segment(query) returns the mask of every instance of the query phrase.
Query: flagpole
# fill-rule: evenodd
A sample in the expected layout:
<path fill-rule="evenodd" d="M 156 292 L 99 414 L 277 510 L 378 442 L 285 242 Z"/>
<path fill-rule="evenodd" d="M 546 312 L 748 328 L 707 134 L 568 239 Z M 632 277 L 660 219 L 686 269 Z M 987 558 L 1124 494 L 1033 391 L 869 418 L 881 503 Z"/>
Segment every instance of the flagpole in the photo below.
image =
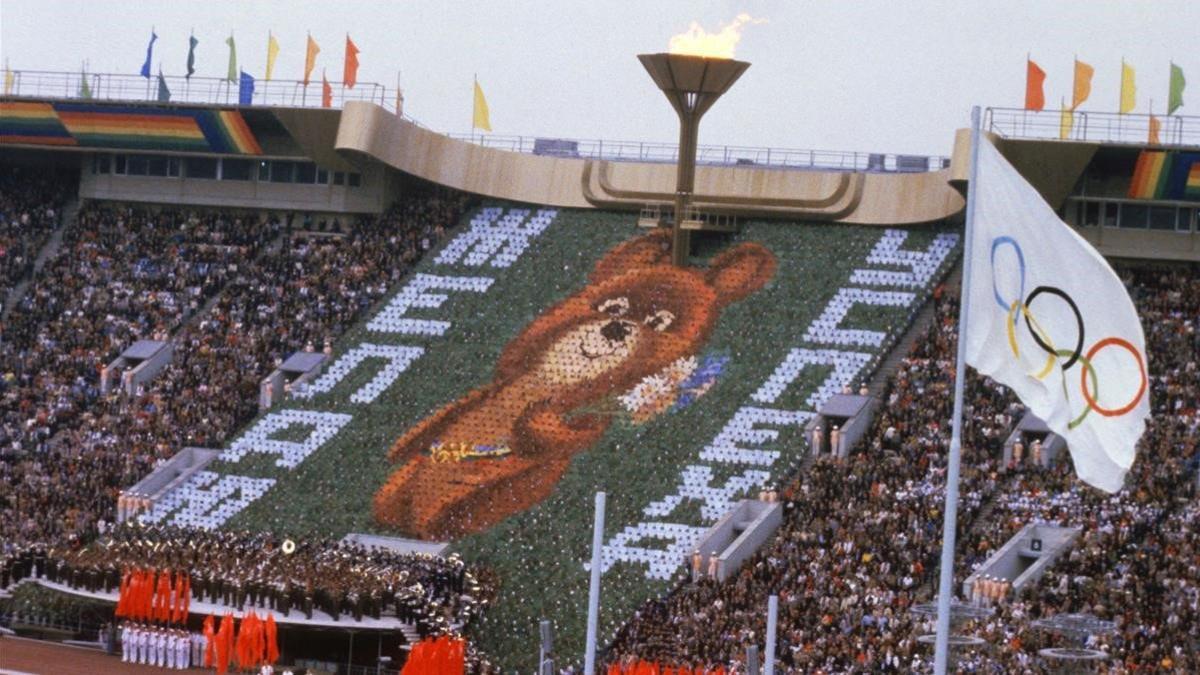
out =
<path fill-rule="evenodd" d="M 946 477 L 943 534 L 937 604 L 937 628 L 935 648 L 935 675 L 944 675 L 947 671 L 949 641 L 951 625 L 950 608 L 953 595 L 955 549 L 962 428 L 962 417 L 965 377 L 965 362 L 969 313 L 974 227 L 977 200 L 978 166 L 979 147 L 982 141 L 980 126 L 980 107 L 972 107 L 970 159 L 966 208 L 963 274 L 961 285 L 952 427 Z"/>
<path fill-rule="evenodd" d="M 598 629 L 598 620 L 602 557 L 603 534 L 605 517 L 606 497 L 606 492 L 596 492 L 595 497 L 595 510 L 589 590 L 585 653 L 584 675 L 595 675 L 596 648 Z"/>

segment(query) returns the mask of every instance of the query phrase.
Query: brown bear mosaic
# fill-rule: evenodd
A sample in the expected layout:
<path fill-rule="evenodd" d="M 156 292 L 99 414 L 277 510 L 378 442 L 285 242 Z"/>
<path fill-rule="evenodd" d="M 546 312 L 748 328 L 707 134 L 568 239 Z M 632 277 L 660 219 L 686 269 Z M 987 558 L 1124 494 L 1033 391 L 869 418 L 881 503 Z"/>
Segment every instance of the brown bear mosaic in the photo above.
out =
<path fill-rule="evenodd" d="M 400 465 L 374 497 L 374 515 L 380 523 L 422 538 L 451 539 L 483 530 L 547 498 L 574 455 L 598 441 L 614 418 L 596 411 L 596 407 L 703 349 L 724 307 L 760 289 L 773 276 L 777 260 L 770 251 L 758 243 L 742 243 L 717 255 L 708 268 L 683 268 L 670 265 L 670 232 L 658 231 L 617 245 L 597 263 L 584 288 L 543 313 L 507 344 L 497 363 L 492 381 L 430 415 L 398 439 L 390 449 L 389 459 Z"/>

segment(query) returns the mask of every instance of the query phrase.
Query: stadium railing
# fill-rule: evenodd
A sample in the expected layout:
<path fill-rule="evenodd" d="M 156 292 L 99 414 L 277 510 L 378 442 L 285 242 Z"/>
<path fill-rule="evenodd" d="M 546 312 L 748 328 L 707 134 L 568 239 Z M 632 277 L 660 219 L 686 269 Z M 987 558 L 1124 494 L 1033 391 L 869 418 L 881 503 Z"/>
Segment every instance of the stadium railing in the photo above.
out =
<path fill-rule="evenodd" d="M 724 145 L 702 145 L 697 148 L 697 163 L 702 164 L 774 168 L 882 172 L 922 172 L 941 170 L 949 165 L 948 157 L 936 156 Z M 448 137 L 506 151 L 567 158 L 658 163 L 673 163 L 677 161 L 678 146 L 674 143 L 606 140 L 598 139 L 569 139 L 514 135 L 449 133 Z"/>
<path fill-rule="evenodd" d="M 904 173 L 934 171 L 948 167 L 948 157 L 936 156 L 724 145 L 699 146 L 696 160 L 701 164 L 771 168 Z M 11 84 L 5 87 L 2 98 L 144 102 L 159 103 L 158 75 L 145 78 L 140 75 L 26 70 L 11 71 Z M 615 161 L 675 163 L 678 149 L 675 143 L 551 138 L 533 136 L 449 133 L 447 137 L 497 149 L 537 155 Z M 239 83 L 222 78 L 163 75 L 163 81 L 170 93 L 168 104 L 188 103 L 235 106 L 239 105 Z M 256 79 L 248 106 L 303 108 L 322 108 L 321 81 L 273 80 Z M 351 89 L 338 82 L 331 82 L 331 108 L 340 109 L 349 101 L 371 102 L 395 113 L 397 100 L 396 90 L 374 82 L 359 82 Z M 405 120 L 427 129 L 418 120 L 402 115 Z"/>
<path fill-rule="evenodd" d="M 145 102 L 158 102 L 158 75 L 145 78 L 139 75 L 103 73 L 78 73 L 54 71 L 13 70 L 12 84 L 4 90 L 4 97 Z M 197 103 L 211 105 L 239 105 L 239 82 L 210 77 L 164 75 L 163 79 L 170 93 L 169 103 Z M 314 79 L 306 85 L 301 81 L 256 78 L 250 105 L 262 106 L 322 108 L 322 82 Z M 352 87 L 345 87 L 342 82 L 329 82 L 331 89 L 331 107 L 340 109 L 348 101 L 372 102 L 395 112 L 395 91 L 374 82 L 358 82 Z"/>
<path fill-rule="evenodd" d="M 1200 116 L 1162 115 L 1104 112 L 1047 110 L 1035 111 L 1012 108 L 987 108 L 984 113 L 983 129 L 1005 138 L 1038 139 L 1124 143 L 1144 145 L 1150 142 L 1151 117 L 1159 124 L 1157 145 L 1174 146 L 1200 146 Z M 1070 124 L 1065 124 L 1065 115 L 1070 115 Z"/>

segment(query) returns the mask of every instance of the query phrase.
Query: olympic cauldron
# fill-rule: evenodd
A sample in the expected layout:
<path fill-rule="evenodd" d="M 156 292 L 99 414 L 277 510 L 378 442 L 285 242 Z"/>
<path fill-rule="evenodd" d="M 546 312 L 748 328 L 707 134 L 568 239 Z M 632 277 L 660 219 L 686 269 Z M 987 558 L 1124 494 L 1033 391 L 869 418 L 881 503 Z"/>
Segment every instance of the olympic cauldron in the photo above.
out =
<path fill-rule="evenodd" d="M 686 264 L 690 244 L 689 232 L 681 227 L 694 191 L 694 184 L 699 123 L 701 118 L 750 66 L 748 62 L 725 58 L 676 53 L 652 53 L 637 56 L 642 64 L 676 111 L 680 121 L 680 135 L 678 155 L 672 242 L 672 263 L 680 266 Z"/>

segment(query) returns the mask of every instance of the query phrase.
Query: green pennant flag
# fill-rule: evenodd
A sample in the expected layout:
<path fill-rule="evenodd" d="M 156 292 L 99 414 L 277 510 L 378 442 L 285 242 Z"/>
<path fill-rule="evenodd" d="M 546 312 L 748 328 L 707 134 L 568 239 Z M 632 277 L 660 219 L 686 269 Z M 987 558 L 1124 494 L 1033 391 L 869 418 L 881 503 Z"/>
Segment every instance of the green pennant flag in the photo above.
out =
<path fill-rule="evenodd" d="M 92 99 L 92 94 L 88 80 L 88 76 L 85 69 L 81 69 L 81 80 L 78 94 L 80 98 L 87 99 Z"/>
<path fill-rule="evenodd" d="M 1186 84 L 1182 68 L 1172 62 L 1170 68 L 1168 107 L 1167 114 L 1170 115 L 1177 109 L 1183 105 L 1182 93 Z"/>
<path fill-rule="evenodd" d="M 160 69 L 158 76 L 157 85 L 158 83 L 157 98 L 158 102 L 166 102 L 170 101 L 171 94 L 164 77 Z"/>
<path fill-rule="evenodd" d="M 225 42 L 229 47 L 229 59 L 227 75 L 227 80 L 231 82 L 235 82 L 239 80 L 239 75 L 237 65 L 235 41 L 232 34 Z"/>

